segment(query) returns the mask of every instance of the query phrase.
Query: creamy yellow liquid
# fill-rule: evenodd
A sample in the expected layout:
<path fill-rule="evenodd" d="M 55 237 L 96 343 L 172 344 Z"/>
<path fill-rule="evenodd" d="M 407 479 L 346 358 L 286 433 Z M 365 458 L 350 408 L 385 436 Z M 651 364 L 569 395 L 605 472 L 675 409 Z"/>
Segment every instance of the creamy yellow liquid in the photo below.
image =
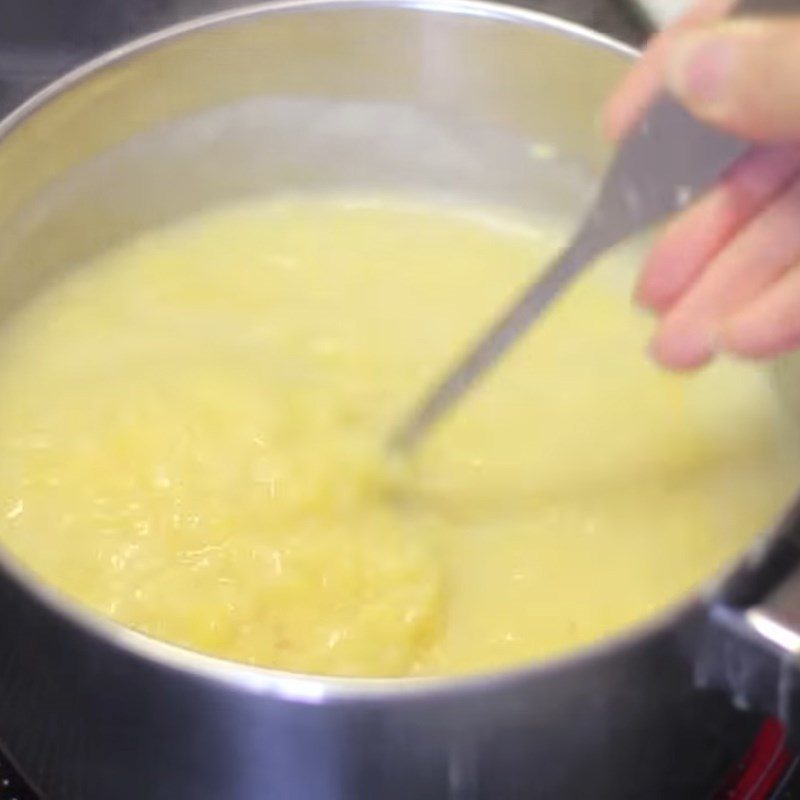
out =
<path fill-rule="evenodd" d="M 798 466 L 795 442 L 780 417 L 766 373 L 744 365 L 720 364 L 691 379 L 661 373 L 643 355 L 649 323 L 628 304 L 630 264 L 609 262 L 587 277 L 433 436 L 410 464 L 387 464 L 381 449 L 393 423 L 552 251 L 560 234 L 554 226 L 527 227 L 477 212 L 394 201 L 355 202 L 322 198 L 288 200 L 219 211 L 133 241 L 59 282 L 17 316 L 5 332 L 0 350 L 0 536 L 23 561 L 70 595 L 138 630 L 206 652 L 281 669 L 317 673 L 388 676 L 471 671 L 546 656 L 617 631 L 679 597 L 736 552 L 770 521 L 790 493 Z"/>

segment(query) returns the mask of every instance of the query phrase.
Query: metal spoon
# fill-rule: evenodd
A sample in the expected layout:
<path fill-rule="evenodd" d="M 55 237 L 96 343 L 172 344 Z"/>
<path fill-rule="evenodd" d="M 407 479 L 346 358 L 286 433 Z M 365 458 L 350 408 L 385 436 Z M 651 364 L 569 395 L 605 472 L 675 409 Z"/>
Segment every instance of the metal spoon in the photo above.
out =
<path fill-rule="evenodd" d="M 412 450 L 430 430 L 500 358 L 586 268 L 608 249 L 686 206 L 712 186 L 750 147 L 750 143 L 701 123 L 668 95 L 661 94 L 639 124 L 621 145 L 590 210 L 570 243 L 541 275 L 432 389 L 393 432 L 389 440 L 390 449 L 401 452 Z M 737 12 L 800 12 L 800 0 L 746 0 L 737 6 Z"/>

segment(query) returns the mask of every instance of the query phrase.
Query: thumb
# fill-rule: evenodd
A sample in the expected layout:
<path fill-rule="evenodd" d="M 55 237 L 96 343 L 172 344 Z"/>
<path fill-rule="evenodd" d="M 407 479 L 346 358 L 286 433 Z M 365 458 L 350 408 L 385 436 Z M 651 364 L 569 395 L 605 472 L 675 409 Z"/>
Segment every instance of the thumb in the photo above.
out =
<path fill-rule="evenodd" d="M 800 16 L 767 20 L 744 19 L 724 22 L 677 37 L 667 58 L 667 85 L 674 95 L 700 118 L 748 138 L 765 141 L 800 140 Z"/>

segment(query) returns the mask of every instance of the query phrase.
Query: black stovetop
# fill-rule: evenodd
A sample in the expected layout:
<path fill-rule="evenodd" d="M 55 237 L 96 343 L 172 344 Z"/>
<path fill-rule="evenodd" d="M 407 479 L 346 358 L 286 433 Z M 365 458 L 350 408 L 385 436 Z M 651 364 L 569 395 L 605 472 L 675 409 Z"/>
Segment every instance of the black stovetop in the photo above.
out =
<path fill-rule="evenodd" d="M 0 751 L 0 800 L 41 800 L 33 790 L 28 787 L 4 755 Z"/>

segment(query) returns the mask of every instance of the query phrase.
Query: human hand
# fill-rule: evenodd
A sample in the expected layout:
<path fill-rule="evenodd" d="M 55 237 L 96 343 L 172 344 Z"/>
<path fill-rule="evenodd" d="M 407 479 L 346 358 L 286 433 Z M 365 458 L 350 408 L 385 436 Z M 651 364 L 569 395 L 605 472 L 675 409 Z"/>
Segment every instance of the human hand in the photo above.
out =
<path fill-rule="evenodd" d="M 664 85 L 699 118 L 761 143 L 700 200 L 669 223 L 647 259 L 636 290 L 637 302 L 659 315 L 659 323 L 651 347 L 652 355 L 665 367 L 688 370 L 705 364 L 721 351 L 748 358 L 767 358 L 800 346 L 800 16 L 768 19 L 723 19 L 733 0 L 705 0 L 674 26 L 656 37 L 608 103 L 605 116 L 606 131 L 618 140 L 640 116 L 656 92 Z"/>

